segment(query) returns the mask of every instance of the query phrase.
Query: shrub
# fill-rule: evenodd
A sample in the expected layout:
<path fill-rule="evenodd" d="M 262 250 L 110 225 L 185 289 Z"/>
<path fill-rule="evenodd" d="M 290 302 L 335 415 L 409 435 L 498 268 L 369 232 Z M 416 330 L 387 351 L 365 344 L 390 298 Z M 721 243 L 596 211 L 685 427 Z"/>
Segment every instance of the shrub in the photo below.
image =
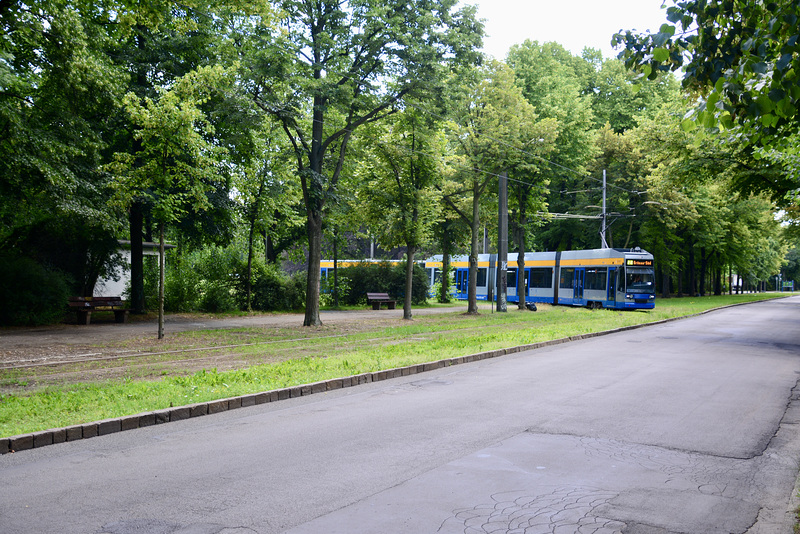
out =
<path fill-rule="evenodd" d="M 36 325 L 51 324 L 64 318 L 70 291 L 71 279 L 59 271 L 47 268 L 31 259 L 12 255 L 0 255 L 0 300 L 8 304 L 0 308 L 0 325 Z"/>
<path fill-rule="evenodd" d="M 286 311 L 302 309 L 305 303 L 305 273 L 298 273 L 293 276 L 286 275 L 275 265 L 268 265 L 258 262 L 253 265 L 252 274 L 253 278 L 252 285 L 252 309 L 262 311 Z M 240 285 L 238 293 L 241 307 L 246 307 L 246 290 L 244 280 Z M 243 273 L 241 280 L 245 278 Z"/>
<path fill-rule="evenodd" d="M 366 292 L 385 292 L 398 299 L 403 299 L 405 295 L 405 263 L 400 263 L 393 265 L 387 262 L 382 263 L 366 263 L 341 269 L 340 278 L 346 280 L 344 284 L 339 283 L 344 289 L 340 291 L 340 302 L 349 305 L 356 305 L 366 303 Z M 412 303 L 416 305 L 426 303 L 428 294 L 428 278 L 427 273 L 423 267 L 417 264 L 414 268 L 412 294 Z"/>
<path fill-rule="evenodd" d="M 228 285 L 217 281 L 212 281 L 205 284 L 203 288 L 199 306 L 201 311 L 212 313 L 220 313 L 233 311 L 238 309 L 234 293 Z"/>
<path fill-rule="evenodd" d="M 232 311 L 238 309 L 236 290 L 237 273 L 241 262 L 237 250 L 233 247 L 209 246 L 197 252 L 193 257 L 195 258 L 194 267 L 201 281 L 198 285 L 200 295 L 200 307 L 202 311 L 215 313 Z"/>
<path fill-rule="evenodd" d="M 187 312 L 197 310 L 201 299 L 198 290 L 201 281 L 198 273 L 192 263 L 190 258 L 174 257 L 165 273 L 165 309 L 169 311 L 182 312 Z"/>

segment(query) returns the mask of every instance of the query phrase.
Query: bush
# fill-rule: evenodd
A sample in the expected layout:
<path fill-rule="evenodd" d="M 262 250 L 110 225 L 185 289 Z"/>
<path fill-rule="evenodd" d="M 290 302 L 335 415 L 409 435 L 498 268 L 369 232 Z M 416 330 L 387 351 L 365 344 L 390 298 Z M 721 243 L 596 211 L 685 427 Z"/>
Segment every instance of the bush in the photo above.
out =
<path fill-rule="evenodd" d="M 187 312 L 197 310 L 201 299 L 198 290 L 201 281 L 198 273 L 189 258 L 175 257 L 169 267 L 165 273 L 165 310 L 177 312 Z"/>
<path fill-rule="evenodd" d="M 198 287 L 200 295 L 200 306 L 201 311 L 216 313 L 238 310 L 236 289 L 237 273 L 240 267 L 241 261 L 235 247 L 229 247 L 209 246 L 192 255 L 194 259 L 193 266 L 200 280 Z"/>
<path fill-rule="evenodd" d="M 212 313 L 221 313 L 233 311 L 238 309 L 234 293 L 227 284 L 221 283 L 218 281 L 212 281 L 204 285 L 199 306 L 201 311 Z"/>
<path fill-rule="evenodd" d="M 395 298 L 402 300 L 405 295 L 405 263 L 392 264 L 385 262 L 383 263 L 368 263 L 344 268 L 340 270 L 340 301 L 344 304 L 351 305 L 366 304 L 366 292 L 385 292 Z M 412 294 L 412 303 L 417 305 L 426 303 L 428 295 L 428 278 L 426 270 L 417 263 L 414 267 Z"/>
<path fill-rule="evenodd" d="M 165 310 L 173 312 L 201 310 L 205 312 L 216 313 L 247 309 L 247 294 L 246 287 L 247 271 L 246 256 L 235 246 L 224 247 L 210 246 L 176 257 L 167 256 L 167 267 L 165 275 Z M 251 300 L 252 309 L 260 311 L 292 311 L 304 308 L 306 295 L 306 272 L 301 272 L 290 276 L 281 271 L 278 266 L 265 264 L 262 256 L 256 255 L 253 259 L 252 271 Z M 146 287 L 148 295 L 157 294 L 157 265 L 146 267 Z"/>
<path fill-rule="evenodd" d="M 71 281 L 68 276 L 60 272 L 43 266 L 31 259 L 13 255 L 0 255 L 0 291 L 0 297 L 7 305 L 0 308 L 0 325 L 9 326 L 53 324 L 64 318 L 70 291 Z"/>
<path fill-rule="evenodd" d="M 303 309 L 305 302 L 305 273 L 298 273 L 293 276 L 286 275 L 275 265 L 266 265 L 260 262 L 254 262 L 252 269 L 252 309 L 262 311 L 287 311 Z M 241 308 L 246 308 L 246 287 L 243 281 L 238 290 L 240 304 Z M 246 280 L 244 271 L 240 280 Z"/>

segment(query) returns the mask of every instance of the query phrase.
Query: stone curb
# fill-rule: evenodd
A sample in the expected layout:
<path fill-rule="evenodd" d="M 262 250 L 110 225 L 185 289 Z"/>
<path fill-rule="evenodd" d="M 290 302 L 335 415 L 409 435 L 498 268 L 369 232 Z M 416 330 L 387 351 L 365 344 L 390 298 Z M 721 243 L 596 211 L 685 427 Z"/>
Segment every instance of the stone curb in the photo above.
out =
<path fill-rule="evenodd" d="M 712 309 L 689 315 L 599 332 L 590 333 L 547 341 L 495 350 L 392 369 L 379 371 L 264 392 L 176 407 L 133 415 L 13 436 L 0 438 L 0 455 L 71 441 L 95 437 L 123 431 L 213 414 L 235 409 L 273 402 L 335 390 L 367 383 L 413 375 L 455 365 L 459 365 L 502 356 L 631 330 L 691 318 L 730 307 L 752 304 L 747 302 Z"/>

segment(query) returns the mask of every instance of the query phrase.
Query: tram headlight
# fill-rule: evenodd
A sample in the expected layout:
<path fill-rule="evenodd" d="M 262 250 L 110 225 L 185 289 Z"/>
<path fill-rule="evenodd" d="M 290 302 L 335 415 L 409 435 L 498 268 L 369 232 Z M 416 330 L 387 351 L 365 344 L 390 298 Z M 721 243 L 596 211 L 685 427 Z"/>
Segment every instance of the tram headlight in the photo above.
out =
<path fill-rule="evenodd" d="M 626 299 L 632 299 L 635 297 L 631 294 L 626 294 Z"/>

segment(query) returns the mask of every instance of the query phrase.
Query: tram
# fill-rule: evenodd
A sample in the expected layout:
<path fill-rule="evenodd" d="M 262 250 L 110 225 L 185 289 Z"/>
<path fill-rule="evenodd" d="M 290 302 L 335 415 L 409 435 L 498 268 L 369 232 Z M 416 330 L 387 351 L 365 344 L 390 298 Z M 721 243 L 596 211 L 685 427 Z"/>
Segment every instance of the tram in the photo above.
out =
<path fill-rule="evenodd" d="M 637 247 L 633 249 L 600 249 L 554 252 L 534 252 L 525 254 L 525 302 L 617 309 L 653 309 L 655 305 L 655 278 L 653 255 Z M 478 258 L 477 279 L 477 300 L 491 300 L 495 294 L 497 255 L 481 254 Z M 453 256 L 450 264 L 454 271 L 454 288 L 456 298 L 466 300 L 469 284 L 469 267 L 468 256 Z M 517 292 L 518 258 L 517 253 L 509 253 L 507 260 L 507 301 L 519 303 Z M 437 255 L 425 260 L 431 287 L 440 280 L 443 256 Z"/>

